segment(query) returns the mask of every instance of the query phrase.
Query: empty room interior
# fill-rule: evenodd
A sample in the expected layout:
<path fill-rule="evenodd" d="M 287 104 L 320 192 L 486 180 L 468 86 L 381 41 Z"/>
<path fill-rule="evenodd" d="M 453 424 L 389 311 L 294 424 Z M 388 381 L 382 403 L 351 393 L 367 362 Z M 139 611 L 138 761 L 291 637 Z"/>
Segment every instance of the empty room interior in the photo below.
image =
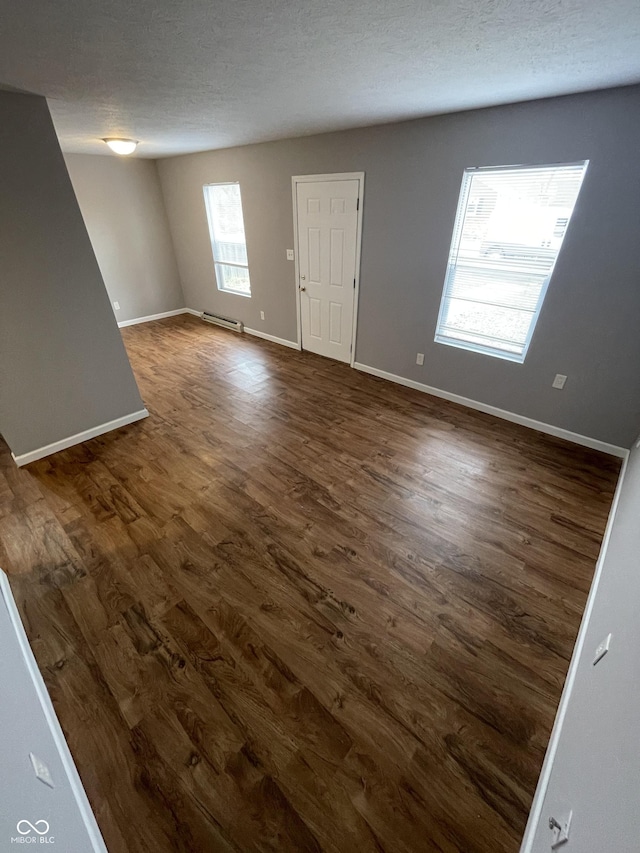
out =
<path fill-rule="evenodd" d="M 639 845 L 640 574 L 640 6 L 631 0 L 455 3 L 202 2 L 64 0 L 4 5 L 0 26 L 0 726 L 0 853 L 22 844 L 52 844 L 63 853 L 282 851 L 433 853 L 638 853 Z"/>

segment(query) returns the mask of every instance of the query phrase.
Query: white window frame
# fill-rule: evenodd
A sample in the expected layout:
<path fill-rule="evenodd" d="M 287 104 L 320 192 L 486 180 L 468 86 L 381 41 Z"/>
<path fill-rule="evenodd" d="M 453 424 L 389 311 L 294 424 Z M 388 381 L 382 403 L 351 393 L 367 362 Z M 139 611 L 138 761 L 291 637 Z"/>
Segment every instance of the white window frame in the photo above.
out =
<path fill-rule="evenodd" d="M 458 201 L 441 300 L 436 326 L 434 342 L 449 346 L 522 364 L 525 360 L 557 261 L 561 251 L 574 212 L 579 199 L 582 186 L 590 161 L 586 159 L 580 161 L 546 164 L 469 167 L 464 170 Z M 532 315 L 528 332 L 521 354 L 508 352 L 504 350 L 468 341 L 451 338 L 439 331 L 446 312 L 448 287 L 456 269 L 457 253 L 464 225 L 473 175 L 483 172 L 514 171 L 522 171 L 558 167 L 574 167 L 583 165 L 583 172 L 581 182 L 571 215 L 568 217 L 561 243 L 553 263 L 541 288 L 535 310 Z"/>
<path fill-rule="evenodd" d="M 248 298 L 252 298 L 251 285 L 251 280 L 248 257 L 248 250 L 246 238 L 246 232 L 244 220 L 244 212 L 242 200 L 242 193 L 239 181 L 225 181 L 208 183 L 203 185 L 203 193 L 211 247 L 214 265 L 214 274 L 217 288 L 220 292 L 237 296 Z M 214 246 L 214 231 L 213 222 L 208 200 L 207 189 L 216 186 L 237 186 L 240 197 L 240 203 L 245 239 L 245 248 L 247 251 L 247 263 L 243 264 L 227 261 L 216 260 Z M 246 269 L 249 280 L 249 292 L 247 293 L 221 286 L 221 276 L 218 275 L 217 265 L 239 267 L 237 268 Z"/>

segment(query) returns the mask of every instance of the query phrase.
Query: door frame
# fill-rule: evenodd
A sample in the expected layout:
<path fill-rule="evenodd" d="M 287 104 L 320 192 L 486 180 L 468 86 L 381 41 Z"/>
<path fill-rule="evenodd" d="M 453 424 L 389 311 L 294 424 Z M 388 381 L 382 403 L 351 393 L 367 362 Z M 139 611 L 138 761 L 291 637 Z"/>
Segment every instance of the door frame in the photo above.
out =
<path fill-rule="evenodd" d="M 329 174 L 292 176 L 293 213 L 295 280 L 297 331 L 297 341 L 298 349 L 302 350 L 301 305 L 301 300 L 299 286 L 300 276 L 298 250 L 299 246 L 297 192 L 297 184 L 302 183 L 349 180 L 355 180 L 359 181 L 356 243 L 354 300 L 351 336 L 351 345 L 350 366 L 354 367 L 356 350 L 359 298 L 361 253 L 365 172 L 351 172 Z"/>

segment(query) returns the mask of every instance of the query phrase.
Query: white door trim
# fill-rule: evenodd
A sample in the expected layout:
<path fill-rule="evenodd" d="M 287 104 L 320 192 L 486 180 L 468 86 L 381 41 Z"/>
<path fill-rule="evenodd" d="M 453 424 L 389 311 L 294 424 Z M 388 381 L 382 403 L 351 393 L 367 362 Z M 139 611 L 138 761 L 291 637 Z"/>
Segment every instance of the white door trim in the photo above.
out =
<path fill-rule="evenodd" d="M 354 366 L 355 360 L 357 336 L 357 326 L 359 299 L 362 229 L 363 218 L 364 172 L 351 172 L 331 174 L 292 176 L 294 247 L 295 279 L 297 330 L 297 340 L 298 348 L 302 349 L 301 312 L 301 303 L 299 287 L 300 275 L 298 253 L 298 226 L 297 183 L 329 181 L 359 180 L 356 245 L 354 303 L 351 339 L 351 348 L 350 367 Z"/>

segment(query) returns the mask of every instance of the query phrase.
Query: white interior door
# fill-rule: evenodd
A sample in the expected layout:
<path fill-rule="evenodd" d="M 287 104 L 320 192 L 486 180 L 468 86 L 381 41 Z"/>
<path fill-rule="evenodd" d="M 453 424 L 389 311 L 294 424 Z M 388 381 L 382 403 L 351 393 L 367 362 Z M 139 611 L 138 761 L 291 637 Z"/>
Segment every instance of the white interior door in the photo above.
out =
<path fill-rule="evenodd" d="M 298 245 L 297 249 L 301 316 L 301 341 L 303 349 L 349 363 L 351 357 L 358 234 L 358 219 L 360 179 L 342 179 L 296 182 L 297 223 Z"/>

